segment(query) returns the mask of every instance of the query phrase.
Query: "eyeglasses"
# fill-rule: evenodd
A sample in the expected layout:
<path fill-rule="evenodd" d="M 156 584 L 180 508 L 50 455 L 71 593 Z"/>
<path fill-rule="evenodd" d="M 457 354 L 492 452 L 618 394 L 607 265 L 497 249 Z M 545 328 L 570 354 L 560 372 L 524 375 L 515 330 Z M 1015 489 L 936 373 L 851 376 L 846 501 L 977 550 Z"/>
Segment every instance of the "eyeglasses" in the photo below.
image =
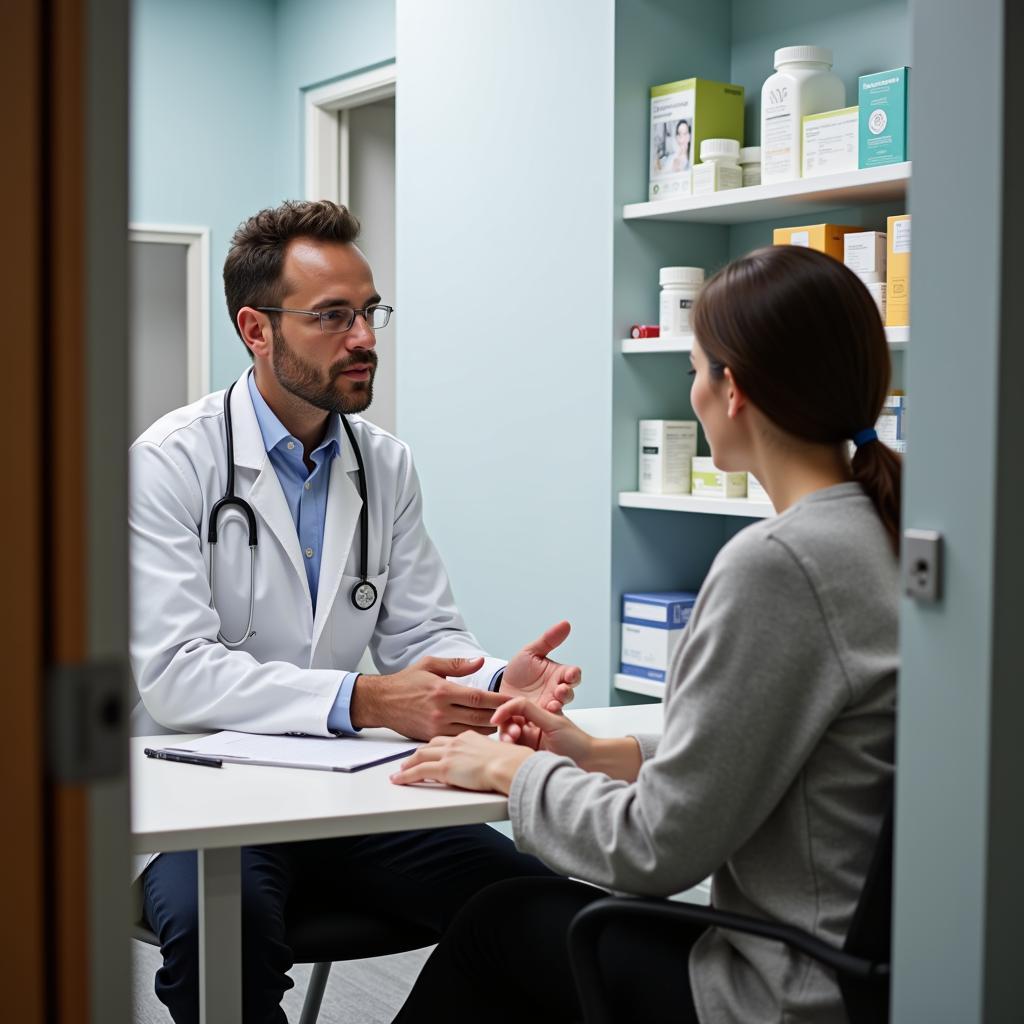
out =
<path fill-rule="evenodd" d="M 361 309 L 344 308 L 319 311 L 315 311 L 276 307 L 256 307 L 257 311 L 299 314 L 318 318 L 321 331 L 325 333 L 342 333 L 350 330 L 354 326 L 356 315 L 362 315 L 368 326 L 375 331 L 386 327 L 395 309 L 387 305 L 377 304 Z"/>

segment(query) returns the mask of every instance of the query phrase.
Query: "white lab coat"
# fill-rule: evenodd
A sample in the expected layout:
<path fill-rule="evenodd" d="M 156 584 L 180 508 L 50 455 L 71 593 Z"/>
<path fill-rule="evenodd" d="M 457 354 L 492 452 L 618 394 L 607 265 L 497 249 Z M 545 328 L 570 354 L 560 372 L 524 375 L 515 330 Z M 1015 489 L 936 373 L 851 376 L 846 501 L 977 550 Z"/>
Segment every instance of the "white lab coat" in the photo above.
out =
<path fill-rule="evenodd" d="M 232 640 L 241 636 L 248 619 L 250 560 L 244 516 L 234 509 L 221 512 L 212 596 L 208 577 L 211 548 L 206 538 L 211 507 L 225 492 L 227 467 L 222 391 L 162 417 L 135 442 L 130 450 L 131 660 L 140 701 L 133 711 L 132 732 L 235 730 L 269 733 L 299 732 L 323 736 L 344 672 L 355 669 L 367 646 L 381 673 L 397 672 L 425 655 L 475 657 L 483 654 L 456 608 L 446 571 L 423 525 L 421 492 L 408 445 L 356 415 L 349 418 L 364 460 L 369 511 L 368 575 L 380 598 L 367 612 L 354 608 L 349 596 L 359 577 L 359 496 L 356 458 L 346 438 L 331 465 L 324 538 L 315 617 L 295 525 L 265 447 L 244 374 L 230 397 L 234 435 L 235 493 L 249 501 L 257 519 L 254 637 L 233 650 L 216 640 L 219 631 Z M 458 681 L 485 689 L 504 661 L 488 658 L 481 670 Z"/>

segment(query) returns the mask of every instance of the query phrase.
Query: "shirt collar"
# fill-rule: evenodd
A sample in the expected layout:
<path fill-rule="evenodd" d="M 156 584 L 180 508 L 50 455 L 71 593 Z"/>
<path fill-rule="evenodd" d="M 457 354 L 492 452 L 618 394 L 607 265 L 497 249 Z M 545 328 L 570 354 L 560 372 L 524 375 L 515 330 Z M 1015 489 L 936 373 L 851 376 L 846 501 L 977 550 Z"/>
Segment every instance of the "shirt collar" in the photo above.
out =
<path fill-rule="evenodd" d="M 254 375 L 251 371 L 246 379 L 253 406 L 265 447 L 268 453 L 274 449 L 283 441 L 291 436 L 267 403 L 255 383 Z M 331 414 L 328 419 L 328 423 L 324 438 L 315 451 L 328 450 L 328 456 L 333 457 L 340 451 L 342 427 L 339 414 Z"/>

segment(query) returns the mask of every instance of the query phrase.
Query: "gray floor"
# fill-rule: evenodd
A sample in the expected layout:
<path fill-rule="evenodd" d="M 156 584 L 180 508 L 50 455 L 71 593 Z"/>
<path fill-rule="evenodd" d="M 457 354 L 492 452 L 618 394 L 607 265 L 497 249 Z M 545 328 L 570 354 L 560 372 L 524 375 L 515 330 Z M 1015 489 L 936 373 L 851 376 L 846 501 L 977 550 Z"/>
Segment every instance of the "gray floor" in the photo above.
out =
<path fill-rule="evenodd" d="M 395 956 L 337 964 L 333 967 L 319 1017 L 320 1024 L 388 1024 L 402 1004 L 430 950 L 426 949 Z M 156 948 L 133 941 L 134 997 L 134 1024 L 168 1024 L 172 1019 L 153 993 L 153 976 L 160 964 L 160 954 Z M 291 974 L 296 986 L 284 996 L 283 1006 L 290 1022 L 298 1022 L 310 965 L 296 965 Z"/>

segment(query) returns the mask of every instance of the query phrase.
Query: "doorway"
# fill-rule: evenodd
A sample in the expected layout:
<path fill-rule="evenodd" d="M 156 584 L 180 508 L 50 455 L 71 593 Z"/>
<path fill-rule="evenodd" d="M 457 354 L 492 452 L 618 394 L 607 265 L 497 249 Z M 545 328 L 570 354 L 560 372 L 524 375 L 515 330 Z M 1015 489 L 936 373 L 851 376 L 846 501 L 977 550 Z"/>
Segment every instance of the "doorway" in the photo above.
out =
<path fill-rule="evenodd" d="M 397 334 L 400 315 L 395 268 L 395 113 L 396 71 L 393 63 L 306 93 L 305 121 L 306 199 L 329 199 L 349 207 L 362 223 L 359 244 L 373 268 L 375 285 L 384 303 L 395 306 L 399 313 L 377 337 L 378 370 L 375 377 L 373 402 L 363 417 L 393 434 L 397 427 L 396 395 Z"/>
<path fill-rule="evenodd" d="M 130 269 L 132 282 L 130 308 L 130 352 L 131 382 L 130 435 L 133 440 L 164 414 L 198 399 L 209 391 L 208 232 L 207 228 L 135 225 L 130 228 Z"/>

